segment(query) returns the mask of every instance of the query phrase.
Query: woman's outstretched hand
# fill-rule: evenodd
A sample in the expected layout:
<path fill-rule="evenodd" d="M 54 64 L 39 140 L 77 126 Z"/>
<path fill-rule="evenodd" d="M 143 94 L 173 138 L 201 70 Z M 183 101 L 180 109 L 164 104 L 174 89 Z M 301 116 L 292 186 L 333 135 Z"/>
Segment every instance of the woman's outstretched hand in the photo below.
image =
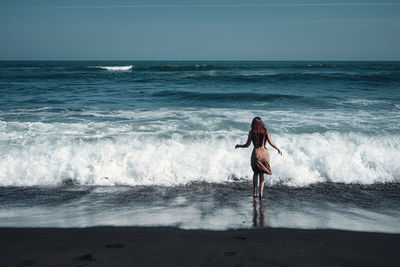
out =
<path fill-rule="evenodd" d="M 241 146 L 237 144 L 235 147 L 235 149 L 240 147 Z"/>
<path fill-rule="evenodd" d="M 279 148 L 278 150 L 278 154 L 280 154 L 282 156 L 283 155 L 281 150 Z"/>

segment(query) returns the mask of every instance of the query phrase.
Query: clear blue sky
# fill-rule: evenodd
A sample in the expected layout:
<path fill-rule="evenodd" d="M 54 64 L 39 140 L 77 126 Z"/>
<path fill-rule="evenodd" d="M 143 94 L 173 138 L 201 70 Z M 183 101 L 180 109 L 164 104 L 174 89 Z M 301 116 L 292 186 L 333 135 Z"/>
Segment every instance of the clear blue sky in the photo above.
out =
<path fill-rule="evenodd" d="M 252 0 L 174 1 L 80 0 L 0 0 L 0 60 L 55 60 L 59 59 L 72 60 L 95 60 L 99 59 L 134 60 L 400 60 L 400 1 L 370 1 L 351 0 L 347 1 L 311 0 L 307 1 L 283 0 L 270 1 Z"/>

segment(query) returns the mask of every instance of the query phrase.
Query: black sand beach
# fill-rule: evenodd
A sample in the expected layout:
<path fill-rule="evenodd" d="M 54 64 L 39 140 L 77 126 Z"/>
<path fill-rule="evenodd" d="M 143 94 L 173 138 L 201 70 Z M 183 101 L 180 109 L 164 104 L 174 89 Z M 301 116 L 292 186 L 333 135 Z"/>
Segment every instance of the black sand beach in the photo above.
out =
<path fill-rule="evenodd" d="M 91 228 L 0 228 L 0 266 L 399 266 L 400 260 L 400 234 L 392 234 L 330 230 L 308 230 L 273 228 L 267 228 L 221 231 L 186 230 L 152 227 L 147 228 L 133 227 L 95 227 Z"/>

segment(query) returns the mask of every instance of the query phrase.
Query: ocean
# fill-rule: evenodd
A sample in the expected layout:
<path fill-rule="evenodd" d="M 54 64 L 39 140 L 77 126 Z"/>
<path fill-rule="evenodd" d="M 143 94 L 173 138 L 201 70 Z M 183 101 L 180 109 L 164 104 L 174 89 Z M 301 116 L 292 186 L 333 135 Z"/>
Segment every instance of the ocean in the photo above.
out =
<path fill-rule="evenodd" d="M 80 227 L 104 225 L 170 226 L 188 229 L 230 229 L 260 227 L 321 228 L 400 233 L 400 62 L 209 61 L 0 61 L 0 227 Z M 234 150 L 235 144 L 245 144 L 251 121 L 256 115 L 262 118 L 274 141 L 283 151 L 282 157 L 270 146 L 272 176 L 267 176 L 264 199 L 253 199 L 250 160 L 252 148 Z"/>

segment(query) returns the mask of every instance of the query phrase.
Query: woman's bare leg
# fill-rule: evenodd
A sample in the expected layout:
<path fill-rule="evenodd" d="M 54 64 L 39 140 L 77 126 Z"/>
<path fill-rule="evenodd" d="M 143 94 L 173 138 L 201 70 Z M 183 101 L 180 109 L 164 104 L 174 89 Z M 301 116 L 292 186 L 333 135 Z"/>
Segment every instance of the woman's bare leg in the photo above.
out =
<path fill-rule="evenodd" d="M 258 173 L 254 172 L 253 177 L 253 196 L 255 197 L 257 196 L 257 192 L 258 178 Z"/>
<path fill-rule="evenodd" d="M 261 199 L 263 195 L 264 183 L 264 173 L 259 173 L 260 183 L 260 193 L 259 195 Z"/>
<path fill-rule="evenodd" d="M 266 162 L 268 163 L 267 172 L 268 175 L 272 175 L 272 172 L 270 166 L 270 158 L 269 151 L 266 156 Z"/>

